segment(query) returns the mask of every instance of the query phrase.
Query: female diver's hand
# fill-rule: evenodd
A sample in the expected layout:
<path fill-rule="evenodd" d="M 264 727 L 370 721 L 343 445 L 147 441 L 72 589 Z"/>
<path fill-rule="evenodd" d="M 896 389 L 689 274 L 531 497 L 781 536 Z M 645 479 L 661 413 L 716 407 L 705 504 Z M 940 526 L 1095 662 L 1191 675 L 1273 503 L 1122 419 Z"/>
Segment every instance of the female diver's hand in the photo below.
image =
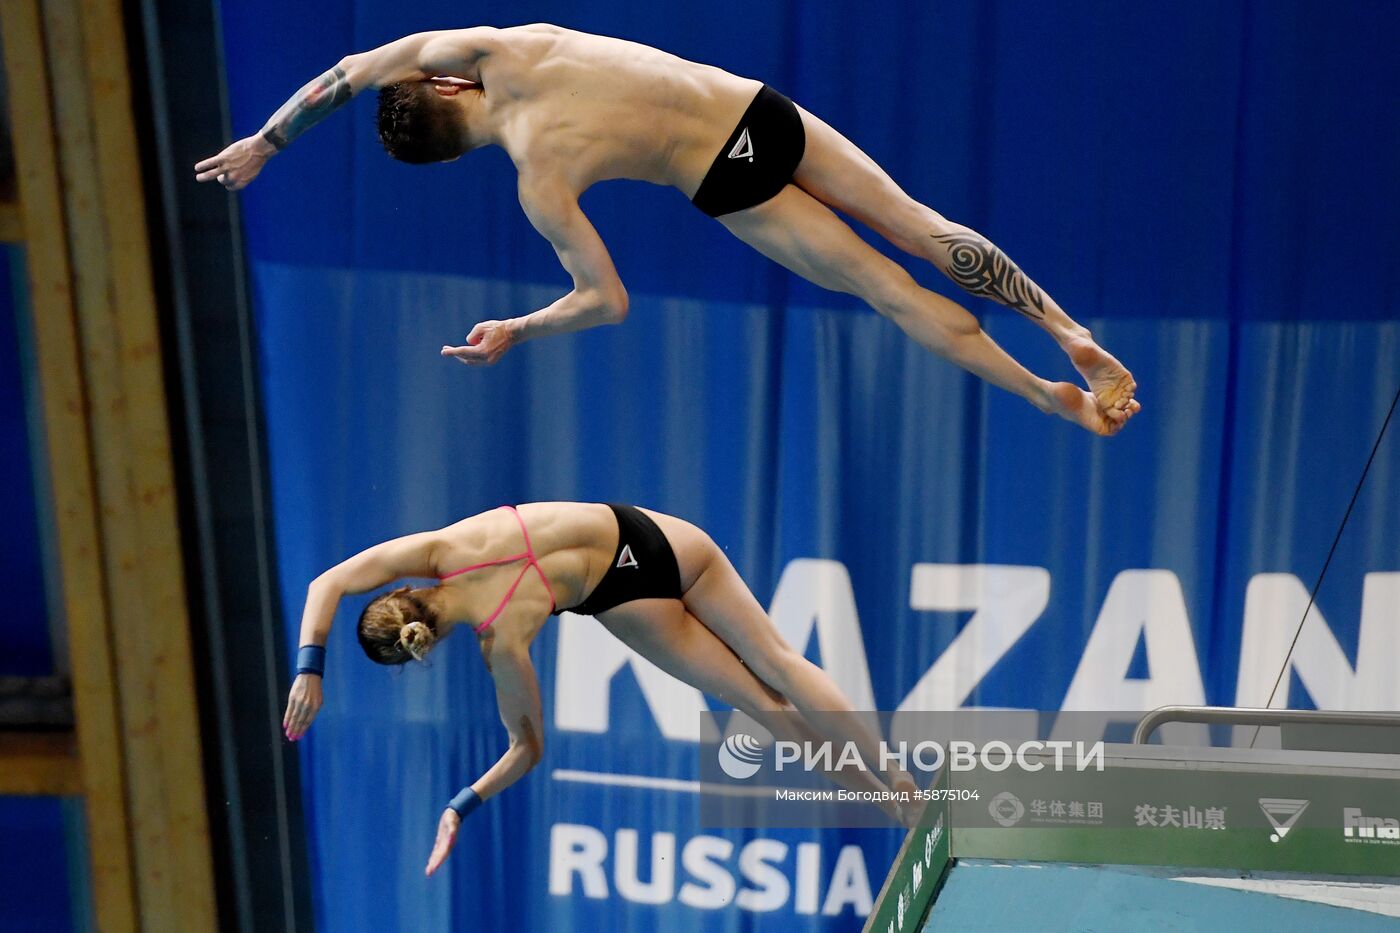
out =
<path fill-rule="evenodd" d="M 297 676 L 290 690 L 286 712 L 284 716 L 284 732 L 289 740 L 296 741 L 305 734 L 322 705 L 322 676 L 312 673 L 302 673 Z"/>
<path fill-rule="evenodd" d="M 461 823 L 461 818 L 455 810 L 449 808 L 444 810 L 440 819 L 436 840 L 425 870 L 425 875 L 430 876 L 440 867 L 447 858 L 454 846 Z"/>

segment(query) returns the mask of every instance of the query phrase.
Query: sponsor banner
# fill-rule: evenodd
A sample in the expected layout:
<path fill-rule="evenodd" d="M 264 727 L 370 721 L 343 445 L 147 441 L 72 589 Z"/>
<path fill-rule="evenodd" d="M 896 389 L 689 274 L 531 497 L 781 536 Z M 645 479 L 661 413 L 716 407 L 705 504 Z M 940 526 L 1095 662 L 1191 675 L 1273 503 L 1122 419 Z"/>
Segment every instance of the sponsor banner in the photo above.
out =
<path fill-rule="evenodd" d="M 985 803 L 952 797 L 953 854 L 958 857 L 1163 865 L 1298 872 L 1313 875 L 1355 875 L 1400 877 L 1400 831 L 1394 773 L 1337 768 L 1325 774 L 1249 763 L 1134 758 L 1134 747 L 1109 745 L 1104 770 L 1048 772 L 950 772 L 953 787 L 976 786 L 984 791 Z"/>
<path fill-rule="evenodd" d="M 1343 841 L 1349 844 L 1371 845 L 1393 847 L 1400 846 L 1400 820 L 1393 816 L 1378 816 L 1372 812 L 1369 816 L 1360 807 L 1348 807 L 1343 808 Z M 1394 800 L 1386 809 L 1390 814 L 1400 813 L 1400 800 Z"/>

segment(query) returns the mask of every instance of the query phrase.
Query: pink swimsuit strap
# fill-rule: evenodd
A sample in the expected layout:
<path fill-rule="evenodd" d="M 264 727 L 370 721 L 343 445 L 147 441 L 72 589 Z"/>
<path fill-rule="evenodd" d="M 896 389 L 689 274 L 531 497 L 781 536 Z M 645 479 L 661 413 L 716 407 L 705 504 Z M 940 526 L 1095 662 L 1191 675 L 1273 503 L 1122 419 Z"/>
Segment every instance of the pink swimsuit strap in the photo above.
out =
<path fill-rule="evenodd" d="M 520 526 L 526 549 L 521 553 L 501 558 L 485 561 L 462 568 L 439 577 L 440 582 L 465 573 L 481 569 L 526 560 L 525 565 L 496 608 L 484 621 L 473 628 L 478 633 L 491 626 L 512 599 L 519 585 L 530 568 L 534 568 L 551 599 L 551 613 L 557 609 L 557 604 L 551 587 L 534 554 L 527 528 L 517 509 L 513 506 L 507 505 L 500 507 L 510 511 L 516 518 Z"/>

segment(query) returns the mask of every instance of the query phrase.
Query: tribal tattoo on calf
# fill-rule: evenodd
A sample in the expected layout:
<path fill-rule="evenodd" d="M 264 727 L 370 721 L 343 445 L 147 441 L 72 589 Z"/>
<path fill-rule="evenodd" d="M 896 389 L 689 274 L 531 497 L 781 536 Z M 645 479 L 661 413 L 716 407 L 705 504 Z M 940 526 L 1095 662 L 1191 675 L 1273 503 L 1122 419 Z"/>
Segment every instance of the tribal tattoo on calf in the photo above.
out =
<path fill-rule="evenodd" d="M 993 299 L 1035 320 L 1044 318 L 1045 294 L 998 247 L 976 233 L 932 234 L 935 240 L 947 247 L 949 255 L 949 266 L 946 273 L 955 283 L 972 294 Z"/>
<path fill-rule="evenodd" d="M 290 99 L 271 117 L 262 133 L 263 137 L 279 151 L 293 139 L 323 119 L 350 99 L 354 93 L 343 69 L 337 65 L 309 83 Z"/>

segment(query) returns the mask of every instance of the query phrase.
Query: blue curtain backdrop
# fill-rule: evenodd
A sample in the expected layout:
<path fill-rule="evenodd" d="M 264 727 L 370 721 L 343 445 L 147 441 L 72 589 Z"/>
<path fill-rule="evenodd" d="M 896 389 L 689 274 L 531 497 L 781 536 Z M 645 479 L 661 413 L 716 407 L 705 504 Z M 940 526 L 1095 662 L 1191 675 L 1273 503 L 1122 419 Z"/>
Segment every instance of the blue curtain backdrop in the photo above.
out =
<path fill-rule="evenodd" d="M 733 240 L 676 192 L 621 181 L 597 187 L 583 198 L 633 297 L 625 325 L 517 348 L 492 370 L 471 370 L 436 356 L 480 319 L 528 313 L 568 288 L 551 250 L 520 215 L 511 164 L 498 150 L 428 169 L 391 163 L 377 150 L 369 98 L 297 141 L 242 197 L 258 316 L 289 652 L 306 582 L 361 547 L 509 502 L 546 499 L 625 500 L 672 512 L 708 528 L 765 604 L 789 573 L 779 622 L 806 642 L 883 709 L 924 705 L 1133 708 L 1171 702 L 1262 703 L 1400 377 L 1400 135 L 1399 6 L 1367 3 L 700 2 L 316 3 L 245 0 L 222 5 L 235 133 L 251 133 L 296 88 L 344 55 L 420 29 L 543 21 L 634 39 L 768 81 L 846 133 L 921 201 L 988 234 L 1135 371 L 1145 411 L 1118 439 L 1097 440 L 928 356 L 867 308 L 801 283 Z M 324 929 L 855 929 L 899 841 L 896 832 L 707 832 L 688 793 L 566 780 L 567 772 L 696 779 L 695 746 L 661 725 L 668 707 L 625 666 L 602 694 L 570 693 L 558 708 L 562 680 L 606 673 L 608 647 L 578 618 L 552 623 L 534 649 L 550 721 L 544 766 L 469 821 L 444 877 L 421 877 L 442 803 L 504 748 L 488 680 L 470 644 L 447 644 L 427 668 L 393 673 L 367 663 L 354 643 L 352 600 L 332 637 L 325 707 L 302 752 L 319 921 Z M 1356 508 L 1278 703 L 1396 708 L 1400 638 L 1400 435 L 1393 430 Z M 1009 311 L 979 303 L 987 330 L 1037 373 L 1073 377 L 1049 339 Z M 908 261 L 919 280 L 956 296 L 933 269 Z"/>

